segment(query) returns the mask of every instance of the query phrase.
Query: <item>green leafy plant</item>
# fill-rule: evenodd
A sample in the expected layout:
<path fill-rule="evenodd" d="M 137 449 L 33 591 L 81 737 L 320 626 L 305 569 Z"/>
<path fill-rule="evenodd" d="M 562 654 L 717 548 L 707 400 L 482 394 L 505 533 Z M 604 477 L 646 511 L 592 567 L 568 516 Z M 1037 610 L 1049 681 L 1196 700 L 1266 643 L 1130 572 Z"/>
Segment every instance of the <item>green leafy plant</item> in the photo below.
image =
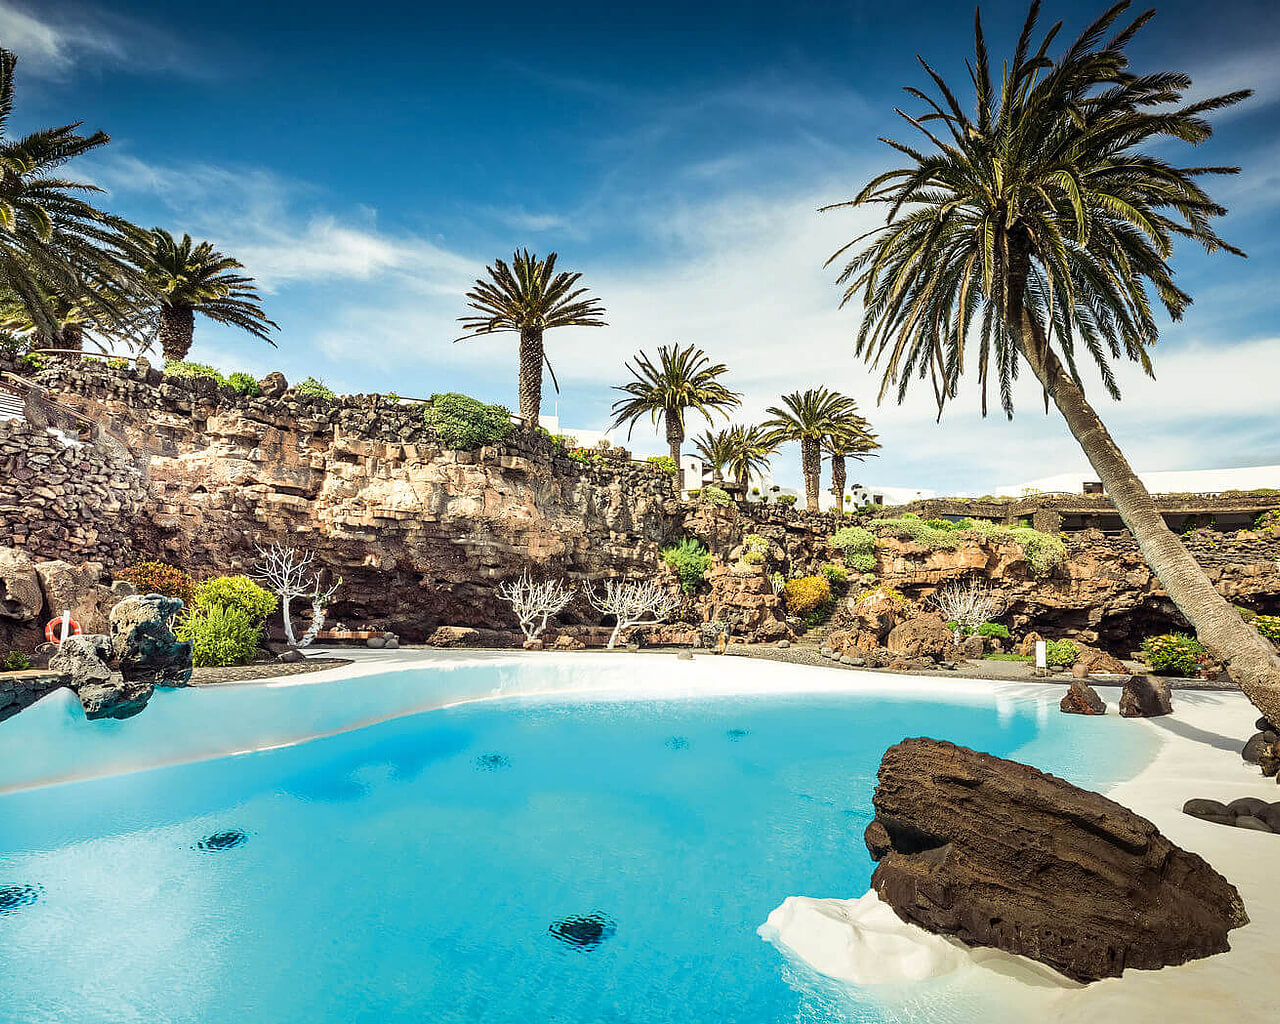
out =
<path fill-rule="evenodd" d="M 677 473 L 678 469 L 678 465 L 675 460 L 668 456 L 650 456 L 645 459 L 647 464 L 660 471 L 673 475 Z"/>
<path fill-rule="evenodd" d="M 197 586 L 194 599 L 195 606 L 206 612 L 219 608 L 236 608 L 245 613 L 252 622 L 262 624 L 278 607 L 278 597 L 244 575 L 209 578 L 203 581 Z"/>
<path fill-rule="evenodd" d="M 801 617 L 818 610 L 831 603 L 832 599 L 831 587 L 827 577 L 820 575 L 811 575 L 787 581 L 783 593 L 785 603 L 789 613 Z"/>
<path fill-rule="evenodd" d="M 298 397 L 312 399 L 319 399 L 332 402 L 338 397 L 324 382 L 314 377 L 309 377 L 293 386 L 293 393 Z"/>
<path fill-rule="evenodd" d="M 242 608 L 214 605 L 208 609 L 198 608 L 178 621 L 174 631 L 179 639 L 190 641 L 193 646 L 193 664 L 197 667 L 217 667 L 245 664 L 253 660 L 260 646 L 262 630 Z"/>
<path fill-rule="evenodd" d="M 12 672 L 28 670 L 33 666 L 30 659 L 25 653 L 15 650 L 9 650 L 0 662 L 0 671 Z"/>
<path fill-rule="evenodd" d="M 714 485 L 710 485 L 701 489 L 698 498 L 699 502 L 717 507 L 726 507 L 733 504 L 733 500 L 726 491 Z"/>
<path fill-rule="evenodd" d="M 174 359 L 165 359 L 164 374 L 168 376 L 186 379 L 201 378 L 210 378 L 214 380 L 220 385 L 226 384 L 227 381 L 218 370 L 208 365 Z"/>
<path fill-rule="evenodd" d="M 662 558 L 675 569 L 683 592 L 687 594 L 694 592 L 703 581 L 712 559 L 706 548 L 694 538 L 684 538 L 680 541 L 662 550 Z"/>
<path fill-rule="evenodd" d="M 1205 654 L 1204 648 L 1196 638 L 1184 633 L 1170 633 L 1144 638 L 1141 649 L 1148 666 L 1158 675 L 1192 676 L 1198 670 L 1201 659 Z"/>
<path fill-rule="evenodd" d="M 1069 640 L 1048 640 L 1046 644 L 1046 662 L 1049 667 L 1066 667 L 1074 664 L 1079 656 L 1079 648 L 1075 643 Z"/>
<path fill-rule="evenodd" d="M 797 503 L 797 496 L 789 494 L 779 494 L 775 499 L 777 504 L 786 508 L 793 508 Z"/>
<path fill-rule="evenodd" d="M 862 573 L 875 572 L 878 567 L 876 555 L 877 537 L 870 531 L 858 526 L 848 526 L 839 528 L 829 539 L 829 545 L 842 553 L 846 563 L 855 570 Z"/>
<path fill-rule="evenodd" d="M 849 580 L 848 571 L 842 566 L 831 563 L 827 563 L 822 566 L 822 573 L 826 578 L 833 592 L 838 594 L 843 593 L 847 590 Z"/>
<path fill-rule="evenodd" d="M 687 493 L 689 500 L 696 501 L 700 497 L 701 489 L 694 488 L 696 489 L 689 489 Z"/>
<path fill-rule="evenodd" d="M 1280 530 L 1280 509 L 1270 509 L 1260 514 L 1255 521 L 1255 528 L 1262 531 Z"/>
<path fill-rule="evenodd" d="M 502 406 L 483 403 L 469 396 L 456 393 L 445 393 L 431 396 L 424 408 L 424 423 L 437 434 L 444 447 L 461 450 L 472 450 L 482 446 L 496 444 L 507 438 L 514 429 L 508 410 Z"/>
<path fill-rule="evenodd" d="M 1256 614 L 1252 620 L 1259 633 L 1275 644 L 1280 645 L 1280 616 Z"/>
<path fill-rule="evenodd" d="M 859 594 L 856 603 L 861 604 L 877 596 L 887 597 L 893 606 L 899 610 L 905 610 L 911 602 L 900 591 L 886 584 L 879 584 L 863 591 Z"/>
<path fill-rule="evenodd" d="M 260 393 L 259 382 L 250 374 L 238 371 L 233 373 L 227 378 L 227 382 L 236 393 L 244 397 L 257 397 Z"/>
<path fill-rule="evenodd" d="M 140 594 L 154 593 L 180 599 L 188 609 L 193 605 L 196 591 L 195 581 L 188 573 L 176 567 L 157 560 L 143 560 L 129 567 L 115 571 L 113 575 L 116 580 L 122 580 L 133 585 Z"/>
<path fill-rule="evenodd" d="M 983 623 L 978 627 L 977 632 L 979 635 L 1003 640 L 1007 640 L 1011 639 L 1011 634 L 1007 627 L 1000 623 L 992 622 L 988 621 Z"/>

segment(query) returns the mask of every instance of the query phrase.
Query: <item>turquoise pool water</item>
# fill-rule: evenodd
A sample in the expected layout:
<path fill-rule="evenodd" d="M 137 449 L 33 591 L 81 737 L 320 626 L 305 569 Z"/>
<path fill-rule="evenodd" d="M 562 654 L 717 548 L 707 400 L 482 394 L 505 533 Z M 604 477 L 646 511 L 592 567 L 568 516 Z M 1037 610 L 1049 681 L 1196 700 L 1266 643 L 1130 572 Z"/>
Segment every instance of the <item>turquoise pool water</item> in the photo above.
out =
<path fill-rule="evenodd" d="M 0 796 L 0 1020 L 29 1024 L 243 1022 L 727 1022 L 953 1020 L 923 999 L 918 1018 L 886 1009 L 875 994 L 821 979 L 757 938 L 756 926 L 788 895 L 855 896 L 865 892 L 872 867 L 862 842 L 880 753 L 906 735 L 937 736 L 1002 755 L 1016 754 L 1082 785 L 1098 786 L 1133 773 L 1152 752 L 1144 730 L 1057 714 L 1032 701 L 947 703 L 858 693 L 616 702 L 584 696 L 512 698 L 417 713 L 278 749 L 25 789 Z M 272 697 L 303 710 L 323 693 L 300 685 Z M 166 693 L 167 713 L 181 717 L 184 696 Z"/>

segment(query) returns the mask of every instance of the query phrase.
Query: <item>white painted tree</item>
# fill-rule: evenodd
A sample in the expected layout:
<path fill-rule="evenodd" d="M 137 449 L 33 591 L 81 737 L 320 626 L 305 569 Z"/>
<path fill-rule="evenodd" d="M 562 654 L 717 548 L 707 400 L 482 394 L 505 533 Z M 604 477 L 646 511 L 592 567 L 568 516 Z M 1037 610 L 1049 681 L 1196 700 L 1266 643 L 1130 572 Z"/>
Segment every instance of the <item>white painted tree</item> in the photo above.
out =
<path fill-rule="evenodd" d="M 603 614 L 615 616 L 616 623 L 608 644 L 608 649 L 613 649 L 622 630 L 641 625 L 656 625 L 669 619 L 680 606 L 680 598 L 655 581 L 627 581 L 610 579 L 603 582 L 603 593 L 597 595 L 593 587 L 585 587 L 588 600 L 595 609 Z"/>
<path fill-rule="evenodd" d="M 325 618 L 324 608 L 342 583 L 341 576 L 327 589 L 322 588 L 320 573 L 313 569 L 314 552 L 300 553 L 277 542 L 269 548 L 257 547 L 260 562 L 254 577 L 263 583 L 280 598 L 286 640 L 291 648 L 303 648 L 310 644 L 323 626 Z M 311 623 L 301 639 L 295 638 L 290 609 L 291 600 L 299 597 L 310 597 L 312 605 Z"/>
<path fill-rule="evenodd" d="M 1004 607 L 1002 599 L 977 577 L 973 576 L 966 580 L 950 582 L 940 587 L 930 599 L 929 603 L 936 607 L 946 621 L 955 622 L 954 643 L 960 644 L 966 629 L 971 633 L 1000 613 Z"/>
<path fill-rule="evenodd" d="M 541 581 L 532 580 L 526 568 L 518 578 L 506 581 L 498 587 L 498 595 L 510 604 L 519 621 L 521 629 L 527 640 L 536 640 L 546 630 L 549 617 L 562 611 L 572 600 L 574 588 L 563 581 L 549 579 Z"/>

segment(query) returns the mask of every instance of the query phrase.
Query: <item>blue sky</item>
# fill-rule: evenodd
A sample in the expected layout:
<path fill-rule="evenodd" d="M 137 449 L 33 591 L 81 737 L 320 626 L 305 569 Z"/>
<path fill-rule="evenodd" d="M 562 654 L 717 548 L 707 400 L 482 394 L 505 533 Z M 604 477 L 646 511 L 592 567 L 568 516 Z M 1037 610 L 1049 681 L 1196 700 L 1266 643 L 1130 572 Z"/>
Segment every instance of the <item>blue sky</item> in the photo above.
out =
<path fill-rule="evenodd" d="M 822 260 L 867 224 L 864 214 L 816 213 L 817 205 L 846 198 L 890 159 L 877 134 L 905 135 L 892 112 L 904 84 L 920 84 L 917 52 L 959 84 L 972 43 L 972 4 L 925 0 L 903 9 L 886 3 L 521 4 L 343 3 L 0 3 L 0 43 L 20 54 L 16 131 L 75 120 L 113 135 L 110 147 L 72 169 L 109 189 L 108 206 L 138 222 L 209 238 L 243 261 L 264 286 L 269 314 L 282 325 L 278 349 L 199 321 L 193 357 L 228 369 L 320 376 L 340 391 L 463 392 L 515 406 L 515 340 L 503 335 L 453 344 L 465 289 L 488 261 L 519 246 L 560 253 L 608 307 L 610 328 L 550 333 L 547 348 L 560 378 L 562 423 L 600 428 L 627 359 L 639 349 L 692 341 L 732 367 L 747 418 L 758 417 L 778 393 L 825 383 L 857 397 L 880 432 L 885 451 L 854 478 L 885 484 L 971 492 L 1085 466 L 1065 427 L 1026 391 L 1014 422 L 980 419 L 972 391 L 937 424 L 927 395 L 875 409 L 875 379 L 851 356 L 858 309 L 837 310 L 838 290 Z M 1252 86 L 1258 95 L 1223 118 L 1206 152 L 1176 157 L 1190 163 L 1240 163 L 1245 173 L 1216 186 L 1232 213 L 1223 228 L 1249 260 L 1179 250 L 1175 264 L 1196 302 L 1183 322 L 1168 328 L 1156 353 L 1157 382 L 1125 370 L 1122 404 L 1093 391 L 1099 410 L 1140 470 L 1280 463 L 1280 423 L 1275 415 L 1280 203 L 1280 16 L 1273 2 L 1165 2 L 1132 51 L 1136 67 L 1187 69 L 1202 93 Z M 1021 2 L 982 5 L 993 52 L 1007 52 L 1025 11 Z M 1065 17 L 1070 35 L 1103 5 L 1048 2 L 1047 18 Z M 798 479 L 798 452 L 783 450 L 774 466 L 784 483 Z M 632 444 L 640 453 L 665 450 L 659 438 L 641 429 Z"/>

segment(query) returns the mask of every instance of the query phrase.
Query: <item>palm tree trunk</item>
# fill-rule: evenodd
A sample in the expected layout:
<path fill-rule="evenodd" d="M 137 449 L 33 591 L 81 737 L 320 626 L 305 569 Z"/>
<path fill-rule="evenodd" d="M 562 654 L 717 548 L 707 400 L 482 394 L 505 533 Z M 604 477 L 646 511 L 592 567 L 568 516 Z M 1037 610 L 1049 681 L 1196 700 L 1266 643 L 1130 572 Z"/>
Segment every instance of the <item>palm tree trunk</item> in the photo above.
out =
<path fill-rule="evenodd" d="M 804 437 L 800 440 L 802 463 L 802 470 L 805 482 L 806 496 L 806 508 L 810 511 L 819 511 L 819 496 L 821 465 L 821 453 L 820 444 L 817 439 Z"/>
<path fill-rule="evenodd" d="M 194 319 L 192 308 L 184 306 L 161 306 L 158 335 L 164 359 L 184 360 L 190 351 L 193 343 Z"/>
<path fill-rule="evenodd" d="M 683 425 L 679 418 L 669 411 L 664 414 L 666 438 L 669 446 L 670 456 L 677 466 L 680 467 L 681 455 L 680 451 L 684 438 L 684 430 Z"/>
<path fill-rule="evenodd" d="M 1010 323 L 1021 325 L 1019 347 L 1031 368 L 1055 404 L 1095 470 L 1115 508 L 1137 542 L 1143 556 L 1179 610 L 1194 627 L 1198 638 L 1211 655 L 1223 662 L 1234 681 L 1269 722 L 1280 726 L 1280 661 L 1274 648 L 1216 591 L 1198 563 L 1164 521 L 1152 499 L 1080 389 L 1045 342 L 1038 323 L 1021 308 L 1021 296 L 1010 300 Z"/>
<path fill-rule="evenodd" d="M 519 389 L 520 415 L 524 421 L 524 428 L 531 431 L 538 427 L 539 421 L 544 353 L 542 331 L 538 328 L 522 328 L 519 352 Z"/>
<path fill-rule="evenodd" d="M 78 323 L 67 323 L 60 327 L 56 347 L 67 350 L 83 351 L 83 326 Z M 64 358 L 78 359 L 78 356 L 64 356 Z"/>
<path fill-rule="evenodd" d="M 837 510 L 843 511 L 844 507 L 846 480 L 846 462 L 844 456 L 832 454 L 832 470 L 833 492 L 837 499 Z"/>

